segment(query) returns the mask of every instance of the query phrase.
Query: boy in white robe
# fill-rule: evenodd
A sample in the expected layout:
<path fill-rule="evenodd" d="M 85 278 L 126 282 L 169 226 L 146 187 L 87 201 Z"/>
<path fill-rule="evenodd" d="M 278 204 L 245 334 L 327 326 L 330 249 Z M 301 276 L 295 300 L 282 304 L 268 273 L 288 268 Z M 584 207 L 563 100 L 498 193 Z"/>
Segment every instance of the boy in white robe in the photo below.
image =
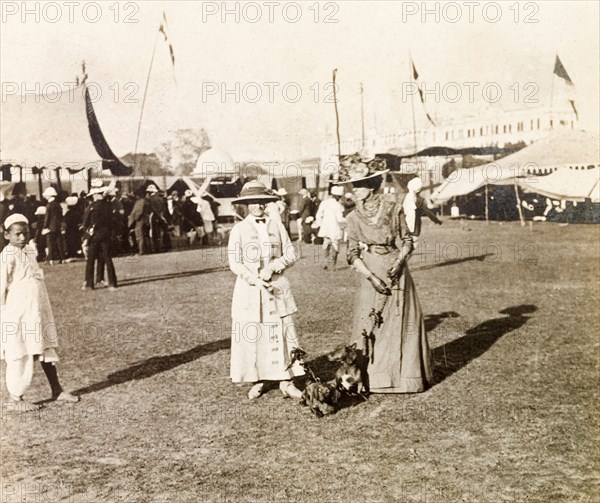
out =
<path fill-rule="evenodd" d="M 76 402 L 80 399 L 64 391 L 60 384 L 55 364 L 59 360 L 56 350 L 58 343 L 57 331 L 43 278 L 43 271 L 39 266 L 36 259 L 37 251 L 29 243 L 28 219 L 20 214 L 13 214 L 4 221 L 5 237 L 10 243 L 0 252 L 0 308 L 1 336 L 0 359 L 6 360 L 6 386 L 12 400 L 18 409 L 24 411 L 37 410 L 38 406 L 23 399 L 24 394 L 31 384 L 34 360 L 39 360 L 52 389 L 52 398 L 59 401 Z"/>

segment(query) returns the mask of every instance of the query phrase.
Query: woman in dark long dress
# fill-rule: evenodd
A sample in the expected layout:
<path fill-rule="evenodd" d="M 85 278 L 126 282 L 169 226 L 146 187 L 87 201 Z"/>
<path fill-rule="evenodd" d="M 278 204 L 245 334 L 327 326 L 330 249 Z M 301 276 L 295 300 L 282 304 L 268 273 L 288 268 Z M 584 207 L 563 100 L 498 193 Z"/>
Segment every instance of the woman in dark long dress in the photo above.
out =
<path fill-rule="evenodd" d="M 341 163 L 339 183 L 351 183 L 356 207 L 347 217 L 348 245 L 348 261 L 359 274 L 360 285 L 356 294 L 351 342 L 355 342 L 361 348 L 367 371 L 369 391 L 373 393 L 405 393 L 422 392 L 432 385 L 432 371 L 429 347 L 422 313 L 415 286 L 409 271 L 407 260 L 413 250 L 413 237 L 407 228 L 405 211 L 396 194 L 379 192 L 385 172 L 385 160 L 377 158 L 365 158 L 356 153 Z"/>

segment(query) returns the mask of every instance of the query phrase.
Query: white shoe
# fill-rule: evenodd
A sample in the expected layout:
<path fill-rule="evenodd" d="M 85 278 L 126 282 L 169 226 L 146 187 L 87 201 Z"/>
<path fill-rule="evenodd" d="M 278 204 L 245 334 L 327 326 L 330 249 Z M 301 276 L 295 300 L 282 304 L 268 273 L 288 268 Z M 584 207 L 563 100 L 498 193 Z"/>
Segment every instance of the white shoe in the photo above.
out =
<path fill-rule="evenodd" d="M 264 388 L 264 383 L 257 383 L 252 386 L 252 388 L 248 391 L 248 395 L 247 395 L 250 400 L 255 399 L 259 397 L 263 394 Z"/>
<path fill-rule="evenodd" d="M 295 386 L 291 381 L 280 381 L 279 387 L 281 391 L 285 398 L 289 398 L 288 397 L 296 399 L 302 399 L 302 392 L 297 388 Z"/>

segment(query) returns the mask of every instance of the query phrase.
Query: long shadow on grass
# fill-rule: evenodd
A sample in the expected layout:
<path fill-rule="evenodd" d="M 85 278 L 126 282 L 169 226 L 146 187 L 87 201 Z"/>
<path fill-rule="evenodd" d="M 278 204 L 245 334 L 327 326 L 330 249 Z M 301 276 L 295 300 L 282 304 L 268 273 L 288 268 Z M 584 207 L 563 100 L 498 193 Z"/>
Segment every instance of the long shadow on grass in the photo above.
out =
<path fill-rule="evenodd" d="M 106 379 L 104 380 L 79 389 L 74 392 L 77 395 L 83 395 L 96 392 L 114 386 L 131 381 L 145 379 L 188 363 L 202 357 L 230 347 L 230 338 L 226 338 L 197 346 L 189 350 L 179 353 L 169 355 L 153 357 L 137 363 L 131 366 L 108 375 Z"/>
<path fill-rule="evenodd" d="M 177 272 L 160 275 L 155 275 L 137 278 L 125 279 L 119 282 L 119 287 L 123 287 L 152 282 L 169 280 L 174 279 L 186 278 L 194 276 L 216 272 L 223 272 L 229 270 L 227 267 L 214 267 L 212 268 L 198 270 Z"/>
<path fill-rule="evenodd" d="M 479 255 L 460 258 L 450 259 L 443 262 L 440 262 L 419 267 L 411 267 L 412 270 L 417 271 L 425 270 L 451 265 L 459 264 L 464 262 L 475 261 L 484 261 L 487 256 L 495 255 L 492 253 L 487 253 Z"/>
<path fill-rule="evenodd" d="M 442 345 L 433 350 L 434 364 L 434 385 L 438 384 L 487 351 L 495 342 L 508 333 L 517 329 L 524 325 L 530 318 L 527 314 L 535 312 L 538 308 L 534 305 L 527 304 L 505 308 L 500 313 L 508 316 L 488 320 L 467 330 L 464 336 Z"/>

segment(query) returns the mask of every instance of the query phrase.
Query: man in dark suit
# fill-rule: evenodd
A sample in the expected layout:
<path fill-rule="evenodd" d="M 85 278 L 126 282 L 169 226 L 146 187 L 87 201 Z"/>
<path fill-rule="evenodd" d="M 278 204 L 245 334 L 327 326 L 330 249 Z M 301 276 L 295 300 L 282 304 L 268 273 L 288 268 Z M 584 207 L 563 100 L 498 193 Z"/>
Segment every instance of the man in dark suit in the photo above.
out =
<path fill-rule="evenodd" d="M 85 284 L 81 290 L 89 290 L 94 288 L 94 265 L 97 259 L 101 258 L 106 267 L 108 278 L 109 290 L 115 290 L 117 286 L 117 278 L 111 254 L 111 235 L 114 224 L 112 206 L 104 197 L 105 188 L 95 188 L 90 191 L 93 201 L 86 210 L 83 223 L 85 238 L 88 243 L 88 249 L 85 276 Z"/>
<path fill-rule="evenodd" d="M 61 245 L 61 230 L 63 218 L 62 208 L 58 200 L 58 195 L 56 191 L 53 187 L 49 187 L 44 190 L 42 195 L 48 202 L 46 206 L 46 212 L 42 234 L 46 235 L 46 240 L 48 251 L 47 261 L 51 265 L 61 263 L 63 259 L 63 255 Z"/>

